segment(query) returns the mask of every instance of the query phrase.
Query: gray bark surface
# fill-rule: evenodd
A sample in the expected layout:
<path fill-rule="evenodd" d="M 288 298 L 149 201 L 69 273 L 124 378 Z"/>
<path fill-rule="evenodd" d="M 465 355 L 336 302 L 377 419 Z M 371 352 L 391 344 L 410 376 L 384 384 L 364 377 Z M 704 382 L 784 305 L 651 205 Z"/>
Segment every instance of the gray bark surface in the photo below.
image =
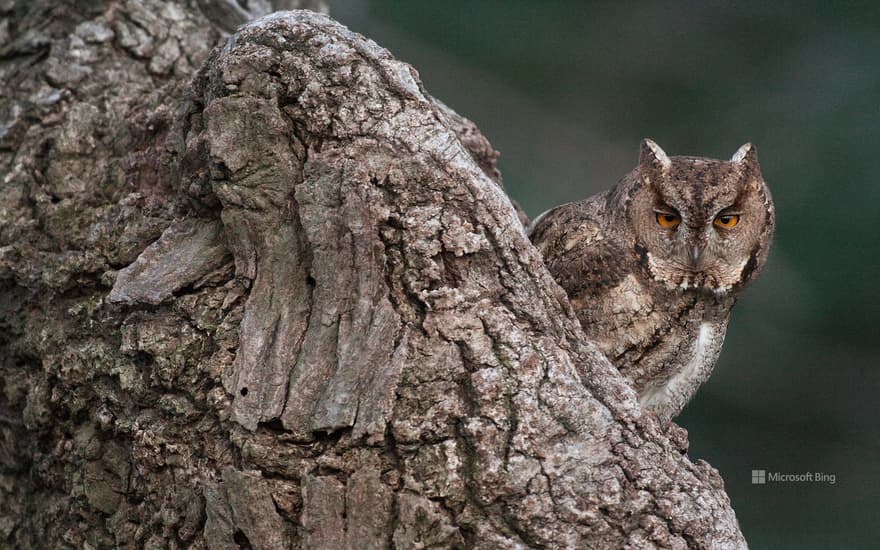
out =
<path fill-rule="evenodd" d="M 495 166 L 497 154 L 475 126 L 429 95 L 410 66 L 323 15 L 302 11 L 275 14 L 247 25 L 210 53 L 230 22 L 231 2 L 0 3 L 0 178 L 0 545 L 17 547 L 280 548 L 733 548 L 746 546 L 719 476 L 709 464 L 688 459 L 684 431 L 663 432 L 639 407 L 628 384 L 586 338 L 565 296 L 528 240 Z"/>

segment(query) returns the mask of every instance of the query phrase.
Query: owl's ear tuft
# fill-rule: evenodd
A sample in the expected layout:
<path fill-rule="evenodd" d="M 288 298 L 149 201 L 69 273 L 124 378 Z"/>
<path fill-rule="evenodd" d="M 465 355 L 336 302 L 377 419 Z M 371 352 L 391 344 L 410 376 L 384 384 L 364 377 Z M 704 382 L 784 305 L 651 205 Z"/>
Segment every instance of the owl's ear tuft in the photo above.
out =
<path fill-rule="evenodd" d="M 746 143 L 737 150 L 731 158 L 730 162 L 740 167 L 740 171 L 745 175 L 760 175 L 760 169 L 758 161 L 756 148 L 750 143 Z"/>
<path fill-rule="evenodd" d="M 671 162 L 669 158 L 660 146 L 650 139 L 646 138 L 641 142 L 640 150 L 639 167 L 642 171 L 650 171 L 654 170 L 667 171 L 671 166 Z"/>

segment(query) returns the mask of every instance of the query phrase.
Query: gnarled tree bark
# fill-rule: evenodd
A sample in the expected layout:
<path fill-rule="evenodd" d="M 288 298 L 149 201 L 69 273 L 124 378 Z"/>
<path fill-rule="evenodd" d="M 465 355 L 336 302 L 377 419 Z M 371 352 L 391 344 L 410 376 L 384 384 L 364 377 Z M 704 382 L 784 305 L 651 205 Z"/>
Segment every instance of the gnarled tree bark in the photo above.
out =
<path fill-rule="evenodd" d="M 623 378 L 584 336 L 564 293 L 549 275 L 501 186 L 493 148 L 473 125 L 427 94 L 413 68 L 325 16 L 303 11 L 278 13 L 247 25 L 205 57 L 216 36 L 207 2 L 107 2 L 80 7 L 62 4 L 43 14 L 7 2 L 2 59 L 4 91 L 0 132 L 0 298 L 3 393 L 0 397 L 0 541 L 25 548 L 62 542 L 77 547 L 313 548 L 740 547 L 745 545 L 720 477 L 706 462 L 688 460 L 683 435 L 671 438 L 643 413 Z"/>

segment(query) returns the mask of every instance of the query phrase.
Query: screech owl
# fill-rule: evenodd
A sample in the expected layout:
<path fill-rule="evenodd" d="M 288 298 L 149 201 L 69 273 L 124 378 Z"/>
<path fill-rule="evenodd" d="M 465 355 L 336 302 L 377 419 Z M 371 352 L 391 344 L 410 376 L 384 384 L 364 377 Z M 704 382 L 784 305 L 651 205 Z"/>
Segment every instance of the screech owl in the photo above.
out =
<path fill-rule="evenodd" d="M 754 146 L 745 143 L 729 161 L 683 156 L 669 157 L 653 140 L 642 141 L 638 166 L 609 190 L 588 199 L 556 207 L 539 216 L 528 226 L 529 237 L 542 253 L 552 275 L 566 291 L 586 333 L 633 385 L 644 408 L 655 413 L 664 425 L 679 414 L 711 372 L 721 350 L 731 309 L 739 292 L 757 276 L 765 263 L 775 224 L 774 205 L 768 188 L 762 177 Z"/>

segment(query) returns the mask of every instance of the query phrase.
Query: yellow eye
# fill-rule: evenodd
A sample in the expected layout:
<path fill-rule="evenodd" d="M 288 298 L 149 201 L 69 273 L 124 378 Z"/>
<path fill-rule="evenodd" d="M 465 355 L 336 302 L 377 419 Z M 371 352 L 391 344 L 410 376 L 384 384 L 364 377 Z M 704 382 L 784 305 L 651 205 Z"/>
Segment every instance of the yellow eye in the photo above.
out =
<path fill-rule="evenodd" d="M 681 219 L 679 215 L 657 212 L 656 217 L 657 222 L 661 227 L 669 229 L 675 228 L 677 226 L 681 223 Z"/>
<path fill-rule="evenodd" d="M 740 216 L 733 214 L 722 214 L 715 218 L 714 225 L 721 228 L 728 229 L 732 228 L 738 224 Z"/>

